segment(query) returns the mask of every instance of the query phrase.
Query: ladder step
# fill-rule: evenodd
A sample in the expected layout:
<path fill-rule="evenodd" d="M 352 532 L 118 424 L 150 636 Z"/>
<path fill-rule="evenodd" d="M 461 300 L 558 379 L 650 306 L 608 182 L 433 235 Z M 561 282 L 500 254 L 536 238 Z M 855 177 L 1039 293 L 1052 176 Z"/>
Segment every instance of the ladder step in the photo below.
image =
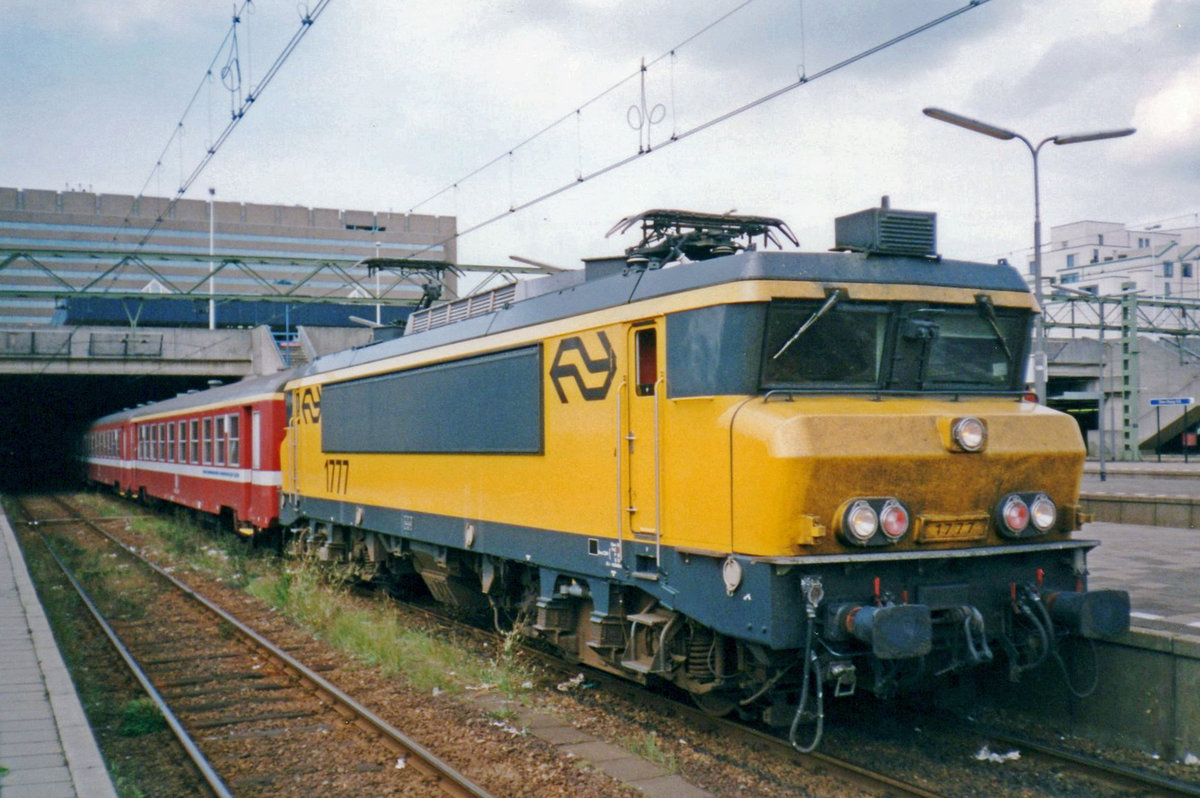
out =
<path fill-rule="evenodd" d="M 628 614 L 625 620 L 647 626 L 658 626 L 666 624 L 672 616 L 671 615 L 655 612 Z"/>

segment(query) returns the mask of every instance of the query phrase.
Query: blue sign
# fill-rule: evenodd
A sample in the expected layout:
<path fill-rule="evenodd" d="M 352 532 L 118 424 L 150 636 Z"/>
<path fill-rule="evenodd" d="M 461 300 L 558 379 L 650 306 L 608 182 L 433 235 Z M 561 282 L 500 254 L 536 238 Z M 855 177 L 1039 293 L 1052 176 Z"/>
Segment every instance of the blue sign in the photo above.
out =
<path fill-rule="evenodd" d="M 1194 401 L 1193 397 L 1171 397 L 1169 398 L 1154 398 L 1150 399 L 1150 406 L 1156 406 L 1181 405 L 1190 405 Z"/>

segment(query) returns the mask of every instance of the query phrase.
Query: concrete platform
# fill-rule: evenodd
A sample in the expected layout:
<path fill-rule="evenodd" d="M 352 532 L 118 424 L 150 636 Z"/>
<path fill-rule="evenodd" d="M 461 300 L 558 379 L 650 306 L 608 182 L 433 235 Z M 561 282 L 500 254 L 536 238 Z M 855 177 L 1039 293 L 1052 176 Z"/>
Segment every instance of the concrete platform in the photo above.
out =
<path fill-rule="evenodd" d="M 1200 529 L 1200 462 L 1191 457 L 1189 464 L 1179 460 L 1107 463 L 1102 481 L 1098 462 L 1088 462 L 1085 466 L 1081 489 L 1081 504 L 1085 512 L 1092 513 L 1098 521 L 1120 524 L 1147 525 L 1181 528 Z"/>
<path fill-rule="evenodd" d="M 1085 525 L 1078 538 L 1101 540 L 1101 545 L 1088 556 L 1089 587 L 1127 589 L 1131 595 L 1132 627 L 1200 636 L 1200 543 L 1200 531 L 1186 528 L 1094 522 Z"/>
<path fill-rule="evenodd" d="M 7 518 L 0 512 L 0 766 L 9 770 L 0 779 L 0 798 L 116 798 L 116 793 L 28 572 L 20 548 Z"/>

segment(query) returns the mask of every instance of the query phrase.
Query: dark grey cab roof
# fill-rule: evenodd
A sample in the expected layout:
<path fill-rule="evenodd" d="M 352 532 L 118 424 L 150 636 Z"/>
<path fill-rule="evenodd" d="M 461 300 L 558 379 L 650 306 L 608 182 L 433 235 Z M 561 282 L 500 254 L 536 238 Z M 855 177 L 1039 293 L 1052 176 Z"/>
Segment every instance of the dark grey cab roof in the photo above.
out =
<path fill-rule="evenodd" d="M 308 366 L 301 374 L 316 374 L 598 310 L 662 296 L 739 281 L 782 280 L 828 283 L 880 283 L 1011 291 L 1028 293 L 1028 286 L 1012 266 L 930 258 L 841 252 L 815 253 L 771 252 L 748 251 L 729 256 L 652 270 L 623 270 L 505 306 L 496 311 L 384 342 L 321 357 Z"/>

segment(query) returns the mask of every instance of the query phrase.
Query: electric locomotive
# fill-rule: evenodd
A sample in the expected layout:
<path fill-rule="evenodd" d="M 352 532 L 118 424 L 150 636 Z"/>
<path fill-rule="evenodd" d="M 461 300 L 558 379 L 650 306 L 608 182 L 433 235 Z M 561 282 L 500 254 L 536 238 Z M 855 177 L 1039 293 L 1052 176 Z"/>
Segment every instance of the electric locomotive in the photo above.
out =
<path fill-rule="evenodd" d="M 810 749 L 820 738 L 825 687 L 842 696 L 861 688 L 886 695 L 1002 658 L 1014 678 L 1049 658 L 1065 635 L 1109 636 L 1128 629 L 1129 601 L 1124 591 L 1088 591 L 1086 556 L 1095 543 L 1071 538 L 1084 519 L 1077 497 L 1085 450 L 1073 419 L 1023 399 L 1023 374 L 1036 302 L 1011 266 L 945 260 L 935 253 L 935 215 L 892 209 L 885 205 L 838 219 L 836 251 L 804 254 L 773 246 L 797 241 L 778 218 L 653 211 L 621 221 L 614 232 L 640 229 L 643 238 L 622 257 L 588 261 L 584 268 L 414 312 L 402 338 L 319 359 L 287 383 L 288 425 L 282 450 L 281 522 L 325 560 L 348 562 L 384 580 L 419 579 L 437 599 L 466 612 L 483 612 L 554 645 L 564 656 L 645 683 L 674 683 L 712 713 L 741 712 L 790 729 L 794 745 Z"/>

